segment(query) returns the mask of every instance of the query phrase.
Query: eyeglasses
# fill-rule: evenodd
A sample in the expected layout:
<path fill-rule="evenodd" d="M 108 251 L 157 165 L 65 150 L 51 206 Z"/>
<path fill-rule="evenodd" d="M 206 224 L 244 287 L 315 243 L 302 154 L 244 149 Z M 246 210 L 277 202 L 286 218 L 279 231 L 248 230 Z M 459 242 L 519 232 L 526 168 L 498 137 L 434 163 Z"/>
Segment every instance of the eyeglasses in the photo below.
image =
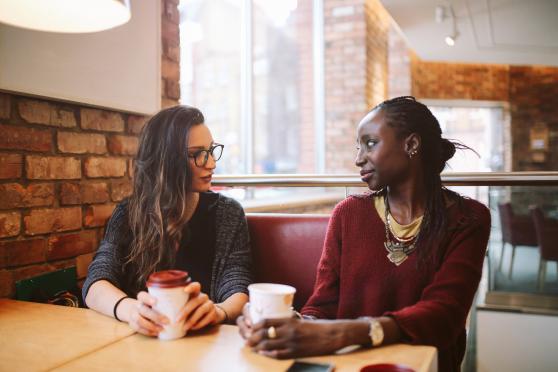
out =
<path fill-rule="evenodd" d="M 216 163 L 221 157 L 224 147 L 224 145 L 216 143 L 208 149 L 201 149 L 196 151 L 192 153 L 188 153 L 187 156 L 194 159 L 195 165 L 198 167 L 204 167 L 207 163 L 210 154 Z"/>

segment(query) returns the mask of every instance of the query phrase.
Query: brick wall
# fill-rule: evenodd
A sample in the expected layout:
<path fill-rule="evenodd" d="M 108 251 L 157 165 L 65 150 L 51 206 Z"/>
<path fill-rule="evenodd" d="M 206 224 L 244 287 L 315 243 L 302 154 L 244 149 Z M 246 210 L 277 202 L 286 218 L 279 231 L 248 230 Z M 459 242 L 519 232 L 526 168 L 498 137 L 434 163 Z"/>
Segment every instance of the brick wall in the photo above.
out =
<path fill-rule="evenodd" d="M 138 147 L 138 136 L 145 122 L 146 117 L 108 110 L 99 109 L 0 92 L 0 298 L 15 295 L 15 282 L 46 272 L 77 265 L 78 277 L 82 280 L 92 256 L 103 234 L 103 227 L 118 202 L 131 193 L 132 159 Z M 179 41 L 177 0 L 162 0 L 162 107 L 176 105 L 180 96 L 179 85 Z"/>
<path fill-rule="evenodd" d="M 387 94 L 387 35 L 390 18 L 378 0 L 325 0 L 324 5 L 325 59 L 326 153 L 326 172 L 335 173 L 355 172 L 356 168 L 354 164 L 355 152 L 355 131 L 358 123 L 371 107 L 385 99 Z"/>
<path fill-rule="evenodd" d="M 553 67 L 447 63 L 429 62 L 422 61 L 411 53 L 412 94 L 419 98 L 503 101 L 509 103 L 511 122 L 511 171 L 558 170 L 558 68 Z M 535 162 L 532 158 L 533 154 L 529 146 L 529 135 L 531 126 L 544 123 L 549 129 L 549 149 L 546 153 L 546 162 Z"/>

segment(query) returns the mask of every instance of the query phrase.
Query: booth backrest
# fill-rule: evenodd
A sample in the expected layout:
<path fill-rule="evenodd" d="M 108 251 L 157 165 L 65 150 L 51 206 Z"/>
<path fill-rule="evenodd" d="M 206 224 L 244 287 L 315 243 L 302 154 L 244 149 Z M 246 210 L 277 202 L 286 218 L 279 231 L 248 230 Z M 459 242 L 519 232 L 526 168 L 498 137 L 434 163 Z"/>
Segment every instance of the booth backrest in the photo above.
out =
<path fill-rule="evenodd" d="M 277 214 L 268 214 L 248 213 L 247 218 L 254 262 L 255 282 L 278 283 L 294 286 L 297 290 L 294 301 L 294 306 L 298 311 L 305 304 L 312 292 L 316 276 L 316 270 L 321 254 L 329 219 L 329 215 Z"/>

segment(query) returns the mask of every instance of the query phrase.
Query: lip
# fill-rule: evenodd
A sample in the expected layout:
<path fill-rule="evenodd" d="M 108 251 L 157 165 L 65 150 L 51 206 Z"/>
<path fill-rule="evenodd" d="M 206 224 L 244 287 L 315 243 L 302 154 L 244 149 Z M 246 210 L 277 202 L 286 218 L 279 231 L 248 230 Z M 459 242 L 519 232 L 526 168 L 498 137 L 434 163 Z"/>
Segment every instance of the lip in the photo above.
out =
<path fill-rule="evenodd" d="M 371 170 L 362 170 L 360 171 L 361 179 L 362 181 L 367 183 L 372 176 L 374 172 Z"/>
<path fill-rule="evenodd" d="M 202 180 L 206 182 L 211 182 L 212 180 L 212 176 L 210 173 L 210 175 L 203 177 L 201 177 Z"/>

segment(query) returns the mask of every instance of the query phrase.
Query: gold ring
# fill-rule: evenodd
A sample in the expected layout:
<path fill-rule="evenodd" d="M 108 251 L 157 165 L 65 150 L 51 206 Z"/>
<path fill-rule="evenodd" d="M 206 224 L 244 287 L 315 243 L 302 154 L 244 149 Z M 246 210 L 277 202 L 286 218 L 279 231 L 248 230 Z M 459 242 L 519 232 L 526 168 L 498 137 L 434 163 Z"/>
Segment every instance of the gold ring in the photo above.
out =
<path fill-rule="evenodd" d="M 274 326 L 272 326 L 267 329 L 267 337 L 270 339 L 275 339 L 277 336 L 276 330 Z"/>

